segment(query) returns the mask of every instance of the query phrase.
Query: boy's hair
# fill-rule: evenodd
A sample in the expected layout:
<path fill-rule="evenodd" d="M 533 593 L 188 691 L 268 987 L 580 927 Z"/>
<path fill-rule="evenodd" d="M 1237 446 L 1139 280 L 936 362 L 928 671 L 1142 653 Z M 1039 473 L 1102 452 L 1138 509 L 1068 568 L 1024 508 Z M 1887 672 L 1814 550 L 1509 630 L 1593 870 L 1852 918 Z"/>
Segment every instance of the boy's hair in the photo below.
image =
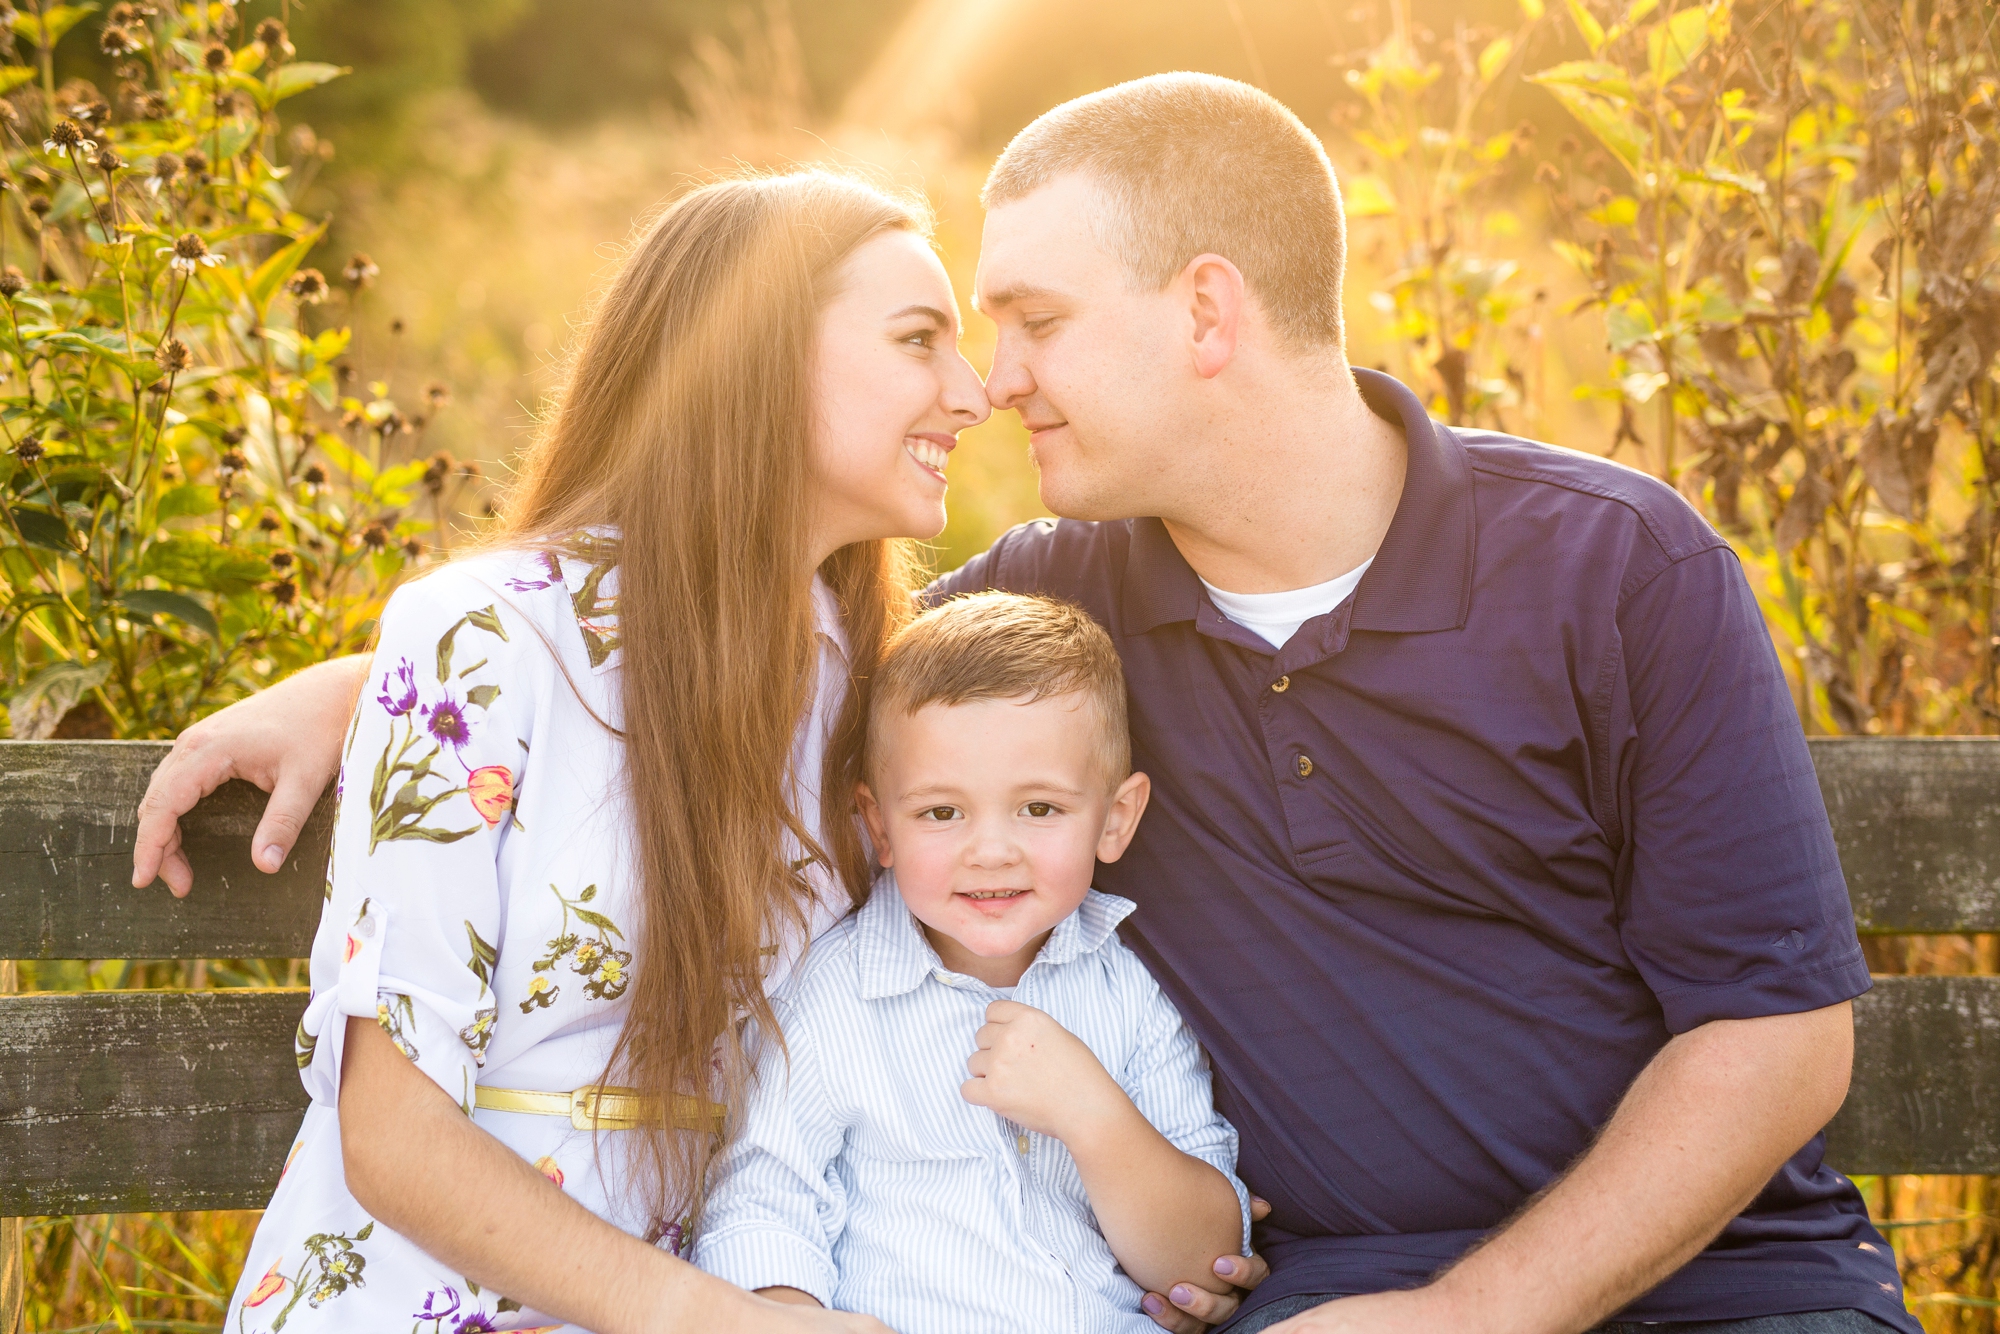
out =
<path fill-rule="evenodd" d="M 992 591 L 953 597 L 916 618 L 889 639 L 870 685 L 864 774 L 870 774 L 882 751 L 884 721 L 893 716 L 908 717 L 930 704 L 956 705 L 980 700 L 1015 700 L 1083 693 L 1095 717 L 1107 786 L 1114 786 L 1131 772 L 1126 695 L 1121 663 L 1108 633 L 1078 606 L 1049 598 Z"/>
<path fill-rule="evenodd" d="M 989 174 L 981 199 L 988 210 L 1023 197 L 1059 176 L 1081 171 L 1103 194 L 1098 237 L 1148 290 L 1162 290 L 1198 254 L 1215 253 L 1233 261 L 1279 335 L 1300 349 L 1343 345 L 1342 285 L 1345 256 L 1344 213 L 1335 173 L 1319 141 L 1284 104 L 1248 84 L 1205 74 L 1167 73 L 1127 82 L 1064 103 L 1036 119 L 1010 142 Z"/>

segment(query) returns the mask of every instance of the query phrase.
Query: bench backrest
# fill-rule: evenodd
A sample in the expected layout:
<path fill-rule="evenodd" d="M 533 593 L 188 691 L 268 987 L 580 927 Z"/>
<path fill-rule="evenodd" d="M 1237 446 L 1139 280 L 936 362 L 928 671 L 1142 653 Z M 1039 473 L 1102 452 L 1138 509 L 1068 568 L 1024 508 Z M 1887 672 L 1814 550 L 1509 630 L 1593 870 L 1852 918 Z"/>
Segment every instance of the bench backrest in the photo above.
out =
<path fill-rule="evenodd" d="M 259 1207 L 268 1199 L 305 1106 L 290 1043 L 306 994 L 301 990 L 49 993 L 0 998 L 0 1215 Z M 264 796 L 244 783 L 228 784 L 183 823 L 198 885 L 189 900 L 128 886 L 135 806 L 166 746 L 145 742 L 0 743 L 0 959 L 302 957 L 308 950 L 321 902 L 332 809 L 324 802 L 285 869 L 269 877 L 252 868 L 247 851 Z M 1864 934 L 2000 931 L 2000 740 L 1848 739 L 1812 743 L 1859 923 Z M 2000 1173 L 2000 977 L 1885 977 L 1856 1006 L 1857 1049 L 1853 1090 L 1829 1132 L 1829 1161 L 1848 1173 Z"/>

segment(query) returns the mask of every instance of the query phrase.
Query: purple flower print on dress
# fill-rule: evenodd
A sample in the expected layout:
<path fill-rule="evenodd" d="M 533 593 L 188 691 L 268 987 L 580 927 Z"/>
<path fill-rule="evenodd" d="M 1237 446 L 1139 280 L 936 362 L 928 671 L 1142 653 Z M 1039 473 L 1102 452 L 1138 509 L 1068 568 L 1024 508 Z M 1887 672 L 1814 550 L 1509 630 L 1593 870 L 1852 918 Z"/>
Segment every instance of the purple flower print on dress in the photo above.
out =
<path fill-rule="evenodd" d="M 383 680 L 383 693 L 378 696 L 378 701 L 392 718 L 406 715 L 417 705 L 418 693 L 415 681 L 413 664 L 407 659 L 403 659 L 393 673 L 385 673 Z"/>
<path fill-rule="evenodd" d="M 473 1312 L 460 1321 L 453 1329 L 453 1334 L 491 1334 L 499 1328 L 491 1317 L 482 1312 Z"/>
<path fill-rule="evenodd" d="M 532 592 L 544 590 L 562 583 L 562 573 L 554 553 L 543 552 L 538 556 L 549 573 L 549 577 L 541 580 L 534 580 L 511 578 L 506 581 L 508 588 L 518 592 Z"/>
<path fill-rule="evenodd" d="M 427 1294 L 423 1308 L 412 1317 L 421 1322 L 439 1322 L 451 1318 L 459 1311 L 461 1304 L 460 1296 L 455 1289 L 448 1286 L 441 1291 L 433 1291 Z"/>
<path fill-rule="evenodd" d="M 463 706 L 446 691 L 443 698 L 436 704 L 424 706 L 422 711 L 427 720 L 427 729 L 438 742 L 451 745 L 456 753 L 470 741 L 470 724 Z"/>

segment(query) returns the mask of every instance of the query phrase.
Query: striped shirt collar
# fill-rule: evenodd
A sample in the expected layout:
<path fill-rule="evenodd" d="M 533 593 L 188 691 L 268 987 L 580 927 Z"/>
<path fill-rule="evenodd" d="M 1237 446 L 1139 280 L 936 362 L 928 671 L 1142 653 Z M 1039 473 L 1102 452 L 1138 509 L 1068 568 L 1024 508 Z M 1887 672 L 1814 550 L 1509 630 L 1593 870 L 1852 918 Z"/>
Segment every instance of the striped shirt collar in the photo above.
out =
<path fill-rule="evenodd" d="M 867 901 L 856 915 L 853 928 L 862 999 L 875 1000 L 906 994 L 933 976 L 956 979 L 964 976 L 947 971 L 898 892 L 893 871 L 885 870 L 877 879 Z M 1060 966 L 1103 948 L 1113 937 L 1117 926 L 1136 909 L 1133 901 L 1089 889 L 1082 904 L 1056 927 L 1028 969 Z"/>

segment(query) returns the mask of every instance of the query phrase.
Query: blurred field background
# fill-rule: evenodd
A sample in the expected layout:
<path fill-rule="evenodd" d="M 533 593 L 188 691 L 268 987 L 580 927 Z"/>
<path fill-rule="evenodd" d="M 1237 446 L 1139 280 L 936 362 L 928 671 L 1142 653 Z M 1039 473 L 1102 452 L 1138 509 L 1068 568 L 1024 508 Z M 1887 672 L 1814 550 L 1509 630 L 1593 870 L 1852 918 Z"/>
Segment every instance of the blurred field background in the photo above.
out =
<path fill-rule="evenodd" d="M 283 10 L 301 58 L 351 66 L 352 74 L 283 104 L 295 199 L 332 226 L 312 261 L 331 275 L 363 253 L 380 273 L 365 283 L 336 283 L 317 325 L 348 323 L 378 400 L 431 403 L 420 448 L 478 468 L 452 495 L 467 533 L 500 493 L 571 333 L 635 224 L 690 183 L 738 167 L 833 162 L 927 194 L 937 210 L 939 245 L 964 303 L 977 257 L 979 186 L 996 150 L 1034 115 L 1074 94 L 1162 69 L 1203 69 L 1265 86 L 1322 136 L 1347 185 L 1352 237 L 1348 308 L 1352 360 L 1398 373 L 1446 418 L 1511 430 L 1666 475 L 1739 542 L 1812 732 L 1994 732 L 1993 505 L 1987 474 L 2000 399 L 1991 382 L 1996 252 L 1993 139 L 1996 99 L 1991 6 L 1782 0 L 1699 8 L 1700 44 L 1670 4 L 1495 0 L 1149 0 L 804 0 L 748 6 L 712 0 L 274 0 L 241 6 L 242 29 Z M 255 1214 L 219 1213 L 30 1221 L 30 1330 L 217 1329 Z M 2000 1213 L 1990 1179 L 1900 1177 L 1860 1183 L 1900 1256 L 1912 1306 L 1932 1332 L 2000 1329 Z M 1004 413 L 961 439 L 938 565 L 949 569 L 1040 508 L 1018 421 Z M 1924 224 L 1907 199 L 1945 197 L 1965 192 L 1958 320 L 1945 330 L 1901 255 Z M 196 967 L 114 963 L 22 969 L 26 988 L 282 984 L 296 970 L 256 961 Z M 1992 936 L 1868 942 L 1877 972 L 1995 972 L 2000 962 Z M 1623 59 L 1657 76 L 1624 119 L 1646 142 L 1600 119 L 1618 93 L 1601 71 L 1555 87 L 1529 74 Z M 1952 392 L 1972 408 L 1919 421 L 1912 404 L 1962 343 L 1983 358 Z M 1751 67 L 1780 90 L 1758 112 L 1715 109 L 1748 75 L 1719 62 L 1731 21 Z M 1958 99 L 1924 149 L 1914 103 L 1879 100 L 1897 79 Z M 91 21 L 59 48 L 66 76 L 109 80 Z M 1714 165 L 1744 122 L 1763 115 L 1768 153 L 1725 170 Z M 1891 163 L 1864 133 L 1872 114 L 1916 126 Z M 967 355 L 985 367 L 991 327 L 967 308 Z M 1733 261 L 1691 255 L 1708 234 L 1746 240 Z M 1780 182 L 1775 215 L 1765 190 L 1716 183 L 1731 170 Z M 87 699 L 59 735 L 91 735 Z M 1679 250 L 1656 206 L 1679 208 Z M 1676 43 L 1708 48 L 1674 70 Z"/>

